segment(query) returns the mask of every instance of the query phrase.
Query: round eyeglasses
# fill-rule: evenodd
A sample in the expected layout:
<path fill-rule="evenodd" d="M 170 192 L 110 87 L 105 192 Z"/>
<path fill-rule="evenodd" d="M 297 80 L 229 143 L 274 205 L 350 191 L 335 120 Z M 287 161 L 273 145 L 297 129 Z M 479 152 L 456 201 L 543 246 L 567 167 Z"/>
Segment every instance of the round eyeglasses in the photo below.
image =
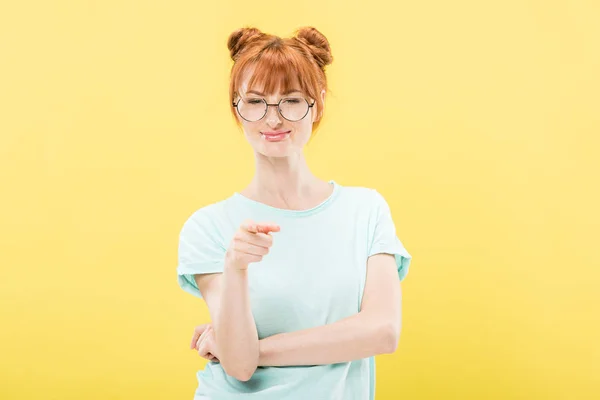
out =
<path fill-rule="evenodd" d="M 253 98 L 239 99 L 237 103 L 233 102 L 232 106 L 236 108 L 240 117 L 249 122 L 256 122 L 262 119 L 267 114 L 268 106 L 277 106 L 279 114 L 285 119 L 289 121 L 294 122 L 301 120 L 306 116 L 315 103 L 309 104 L 305 98 L 301 97 L 282 98 L 277 104 L 268 104 L 263 98 Z"/>

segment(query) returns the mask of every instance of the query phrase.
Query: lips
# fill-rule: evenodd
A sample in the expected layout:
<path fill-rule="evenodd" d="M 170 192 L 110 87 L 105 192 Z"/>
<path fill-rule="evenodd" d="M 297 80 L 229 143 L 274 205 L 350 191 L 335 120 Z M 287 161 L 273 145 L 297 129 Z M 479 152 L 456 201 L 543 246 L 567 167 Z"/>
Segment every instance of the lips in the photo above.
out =
<path fill-rule="evenodd" d="M 284 140 L 288 138 L 291 131 L 279 131 L 277 132 L 261 132 L 262 137 L 266 140 L 271 142 L 275 142 Z"/>

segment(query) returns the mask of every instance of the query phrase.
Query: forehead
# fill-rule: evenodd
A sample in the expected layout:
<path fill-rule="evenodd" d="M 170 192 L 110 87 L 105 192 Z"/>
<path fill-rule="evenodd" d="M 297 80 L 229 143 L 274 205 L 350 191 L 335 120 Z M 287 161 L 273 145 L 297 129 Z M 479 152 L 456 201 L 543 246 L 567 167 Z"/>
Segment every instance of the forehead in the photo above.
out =
<path fill-rule="evenodd" d="M 256 67 L 248 67 L 245 72 L 241 74 L 238 92 L 242 94 L 252 91 L 263 94 L 266 96 L 288 94 L 294 92 L 303 92 L 301 83 L 297 76 L 293 74 L 285 74 L 280 71 L 273 71 L 274 73 L 270 74 L 260 73 L 256 74 Z"/>

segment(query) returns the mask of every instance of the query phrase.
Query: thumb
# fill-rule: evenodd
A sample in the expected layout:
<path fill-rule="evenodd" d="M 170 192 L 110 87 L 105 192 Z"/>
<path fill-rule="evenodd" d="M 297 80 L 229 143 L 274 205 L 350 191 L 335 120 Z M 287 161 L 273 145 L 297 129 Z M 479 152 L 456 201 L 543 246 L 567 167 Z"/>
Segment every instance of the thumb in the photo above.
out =
<path fill-rule="evenodd" d="M 245 230 L 250 233 L 257 233 L 258 231 L 257 226 L 256 222 L 255 224 L 252 220 L 245 220 L 241 225 L 241 229 Z"/>

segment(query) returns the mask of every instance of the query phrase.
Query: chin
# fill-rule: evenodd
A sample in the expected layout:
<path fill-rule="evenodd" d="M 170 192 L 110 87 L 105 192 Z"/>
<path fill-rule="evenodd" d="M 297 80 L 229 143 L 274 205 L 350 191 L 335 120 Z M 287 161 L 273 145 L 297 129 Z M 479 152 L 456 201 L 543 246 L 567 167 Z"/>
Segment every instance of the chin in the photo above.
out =
<path fill-rule="evenodd" d="M 280 158 L 287 157 L 294 153 L 292 147 L 288 145 L 280 144 L 275 145 L 272 143 L 267 144 L 263 144 L 258 151 L 261 155 L 267 157 Z"/>

